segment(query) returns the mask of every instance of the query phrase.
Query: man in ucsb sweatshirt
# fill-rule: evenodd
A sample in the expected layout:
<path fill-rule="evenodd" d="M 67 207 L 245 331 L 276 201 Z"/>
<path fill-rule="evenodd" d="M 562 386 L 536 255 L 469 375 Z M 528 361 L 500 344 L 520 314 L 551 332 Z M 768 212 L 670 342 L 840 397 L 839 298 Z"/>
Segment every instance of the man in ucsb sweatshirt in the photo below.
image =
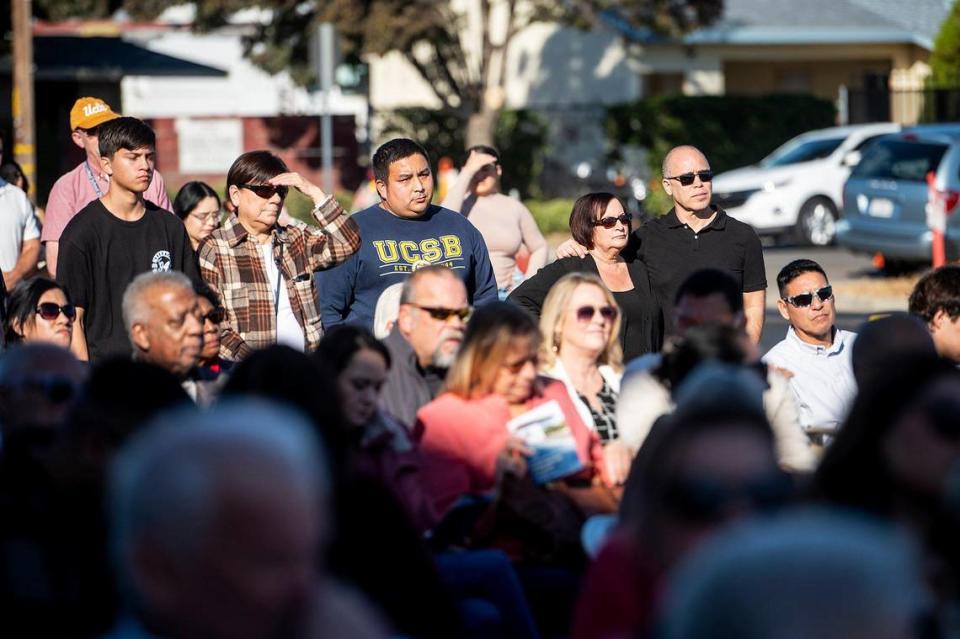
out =
<path fill-rule="evenodd" d="M 434 184 L 429 160 L 425 149 L 413 140 L 398 138 L 384 143 L 373 156 L 373 166 L 377 190 L 382 202 L 352 215 L 360 229 L 361 249 L 341 264 L 318 274 L 320 306 L 324 329 L 346 322 L 372 327 L 378 298 L 387 287 L 404 281 L 417 269 L 431 264 L 451 268 L 465 283 L 470 304 L 479 306 L 498 299 L 497 287 L 487 249 L 480 232 L 461 214 L 431 203 Z"/>

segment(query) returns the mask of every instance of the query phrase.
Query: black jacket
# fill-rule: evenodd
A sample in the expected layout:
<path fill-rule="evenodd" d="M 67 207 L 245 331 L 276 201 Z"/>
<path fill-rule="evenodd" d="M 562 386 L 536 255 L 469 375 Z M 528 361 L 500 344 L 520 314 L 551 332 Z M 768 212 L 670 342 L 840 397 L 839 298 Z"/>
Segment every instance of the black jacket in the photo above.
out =
<path fill-rule="evenodd" d="M 663 339 L 663 314 L 660 302 L 651 286 L 647 269 L 641 260 L 627 261 L 628 272 L 634 285 L 633 291 L 613 294 L 618 297 L 632 294 L 636 296 L 629 305 L 621 304 L 622 315 L 620 336 L 625 362 L 647 352 L 659 352 Z M 565 275 L 572 272 L 592 273 L 599 276 L 599 271 L 593 257 L 588 254 L 585 258 L 563 258 L 541 268 L 536 274 L 519 285 L 508 297 L 508 301 L 516 304 L 539 318 L 544 301 L 552 286 Z"/>

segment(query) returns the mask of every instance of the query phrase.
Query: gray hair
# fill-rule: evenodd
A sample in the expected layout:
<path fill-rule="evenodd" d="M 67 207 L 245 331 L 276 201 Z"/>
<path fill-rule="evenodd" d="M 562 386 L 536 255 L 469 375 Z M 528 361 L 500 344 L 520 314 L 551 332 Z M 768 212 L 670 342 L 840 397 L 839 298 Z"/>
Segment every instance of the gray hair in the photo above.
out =
<path fill-rule="evenodd" d="M 417 269 L 404 281 L 400 296 L 400 304 L 408 304 L 413 302 L 417 285 L 423 278 L 429 275 L 433 275 L 439 277 L 450 277 L 459 280 L 459 278 L 452 269 L 442 266 L 434 264 Z"/>
<path fill-rule="evenodd" d="M 110 531 L 111 551 L 122 582 L 129 588 L 136 582 L 130 580 L 131 552 L 137 543 L 148 539 L 179 559 L 189 560 L 201 545 L 217 511 L 217 499 L 222 499 L 226 486 L 235 486 L 238 481 L 279 482 L 321 506 L 327 498 L 328 482 L 323 451 L 305 417 L 265 400 L 237 400 L 221 404 L 203 414 L 194 408 L 172 410 L 159 416 L 126 444 L 111 464 L 109 481 Z"/>
<path fill-rule="evenodd" d="M 891 527 L 845 513 L 820 509 L 808 509 L 769 520 L 757 520 L 731 529 L 701 547 L 676 570 L 671 580 L 664 619 L 665 639 L 846 639 L 850 637 L 902 636 L 930 602 L 918 569 L 919 557 L 909 540 Z"/>
<path fill-rule="evenodd" d="M 168 286 L 173 288 L 180 287 L 193 292 L 193 284 L 186 275 L 178 271 L 168 271 L 152 272 L 148 271 L 137 275 L 126 288 L 122 300 L 122 314 L 126 331 L 129 337 L 134 324 L 146 322 L 150 311 L 145 300 L 147 293 L 156 287 L 163 286 Z"/>

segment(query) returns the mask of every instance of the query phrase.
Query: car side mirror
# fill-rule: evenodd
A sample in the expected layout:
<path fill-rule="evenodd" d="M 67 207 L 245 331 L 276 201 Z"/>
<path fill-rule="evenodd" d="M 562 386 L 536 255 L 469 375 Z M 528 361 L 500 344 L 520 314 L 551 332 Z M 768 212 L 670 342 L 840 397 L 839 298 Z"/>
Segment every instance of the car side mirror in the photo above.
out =
<path fill-rule="evenodd" d="M 842 165 L 851 168 L 857 166 L 862 159 L 862 155 L 860 151 L 854 150 L 849 152 L 843 157 L 842 161 Z"/>

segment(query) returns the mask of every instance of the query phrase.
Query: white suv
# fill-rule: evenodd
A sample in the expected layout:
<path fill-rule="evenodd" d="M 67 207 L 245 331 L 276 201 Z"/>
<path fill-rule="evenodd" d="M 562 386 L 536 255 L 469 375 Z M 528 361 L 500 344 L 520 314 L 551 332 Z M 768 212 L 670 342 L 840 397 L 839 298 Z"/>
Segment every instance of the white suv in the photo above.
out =
<path fill-rule="evenodd" d="M 741 168 L 716 175 L 713 182 L 713 201 L 735 218 L 753 226 L 760 235 L 785 236 L 813 245 L 824 246 L 832 243 L 835 235 L 835 223 L 842 208 L 843 187 L 853 166 L 859 161 L 862 150 L 880 136 L 899 131 L 900 125 L 889 123 L 872 124 L 831 128 L 807 132 L 788 141 L 755 166 Z"/>

